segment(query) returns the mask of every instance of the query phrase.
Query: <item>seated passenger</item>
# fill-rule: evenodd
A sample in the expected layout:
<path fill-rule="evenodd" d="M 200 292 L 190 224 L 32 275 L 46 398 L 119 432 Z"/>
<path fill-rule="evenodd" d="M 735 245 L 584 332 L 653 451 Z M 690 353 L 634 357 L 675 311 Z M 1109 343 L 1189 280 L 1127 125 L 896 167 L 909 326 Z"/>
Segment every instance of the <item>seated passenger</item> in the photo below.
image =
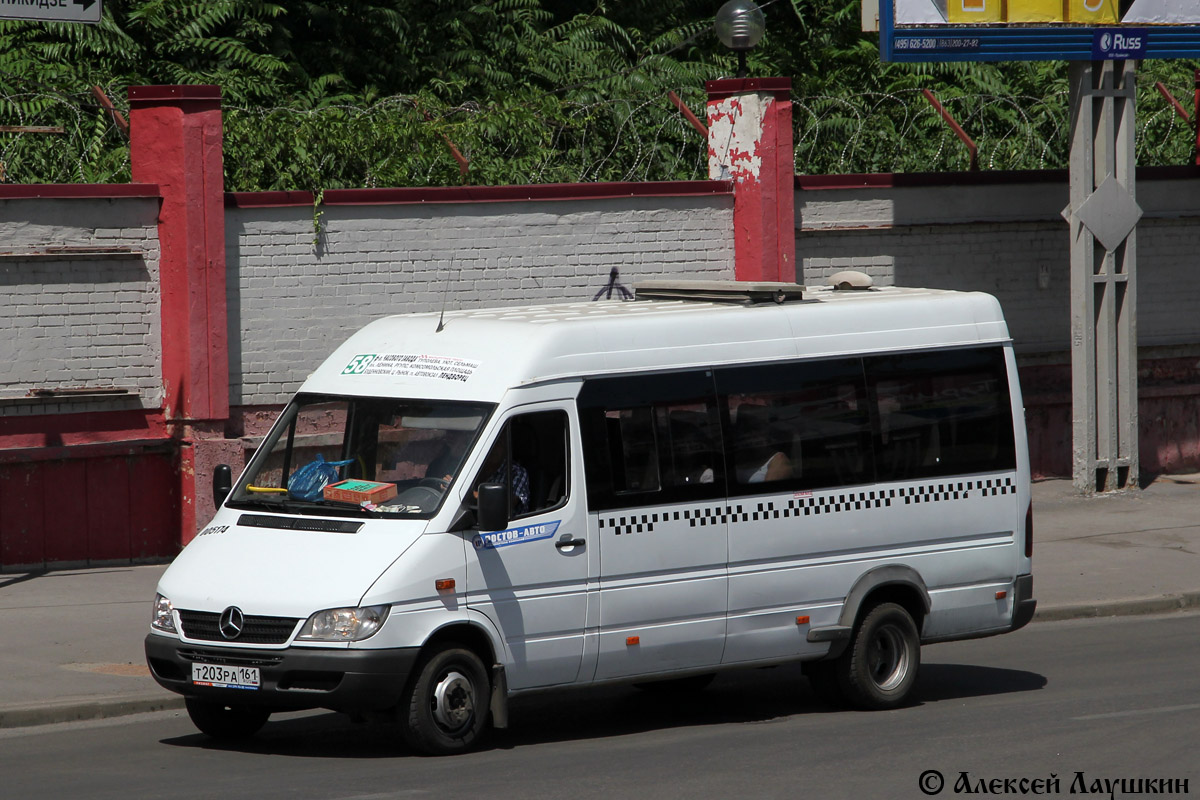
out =
<path fill-rule="evenodd" d="M 745 483 L 755 483 L 768 482 L 786 479 L 792 475 L 792 466 L 791 461 L 783 451 L 777 451 L 772 454 L 757 468 L 739 471 L 739 479 Z"/>
<path fill-rule="evenodd" d="M 743 484 L 769 482 L 785 479 L 792 476 L 791 460 L 780 443 L 781 438 L 771 424 L 771 409 L 765 405 L 744 403 L 737 410 L 735 422 L 735 436 L 738 455 L 736 474 L 738 481 Z"/>

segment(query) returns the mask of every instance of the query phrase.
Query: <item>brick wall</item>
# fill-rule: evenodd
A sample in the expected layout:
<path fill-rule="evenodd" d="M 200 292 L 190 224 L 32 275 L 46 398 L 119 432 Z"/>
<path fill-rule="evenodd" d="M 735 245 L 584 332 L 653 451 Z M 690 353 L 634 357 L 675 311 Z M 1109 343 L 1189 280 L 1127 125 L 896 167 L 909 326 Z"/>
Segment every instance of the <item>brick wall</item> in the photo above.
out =
<path fill-rule="evenodd" d="M 866 187 L 797 192 L 797 258 L 803 268 L 803 283 L 820 284 L 835 271 L 858 268 L 885 284 L 986 291 L 995 295 L 1002 304 L 1019 354 L 1069 351 L 1069 238 L 1067 224 L 1059 214 L 1068 202 L 1065 172 L 1057 179 L 1020 184 L 959 186 Z M 1193 180 L 1139 180 L 1137 198 L 1146 212 L 1138 232 L 1138 337 L 1141 347 L 1200 344 L 1200 316 L 1193 312 L 1199 302 L 1200 200 Z"/>
<path fill-rule="evenodd" d="M 818 286 L 837 270 L 854 269 L 869 273 L 880 285 L 897 285 L 991 292 L 1002 304 L 1013 338 L 1022 352 L 1041 352 L 1069 347 L 1069 255 L 1066 229 L 1051 223 L 988 223 L 969 226 L 918 226 L 872 231 L 826 231 L 800 234 L 797 241 L 798 259 L 804 267 L 804 282 Z M 1047 269 L 1049 280 L 1044 289 L 1038 285 L 1039 270 Z"/>
<path fill-rule="evenodd" d="M 0 199 L 0 364 L 0 416 L 26 415 L 131 408 L 160 408 L 162 399 L 160 367 L 157 213 L 158 199 L 143 197 L 51 199 Z M 30 390 L 107 389 L 128 389 L 127 395 L 28 398 Z"/>
<path fill-rule="evenodd" d="M 733 279 L 732 199 L 727 194 L 438 204 L 331 205 L 322 207 L 319 236 L 314 230 L 313 206 L 230 208 L 226 218 L 232 406 L 282 403 L 334 347 L 367 322 L 383 315 L 448 308 L 547 303 L 592 298 L 608 281 L 610 270 L 616 266 L 626 287 L 641 278 L 674 274 L 716 279 Z"/>

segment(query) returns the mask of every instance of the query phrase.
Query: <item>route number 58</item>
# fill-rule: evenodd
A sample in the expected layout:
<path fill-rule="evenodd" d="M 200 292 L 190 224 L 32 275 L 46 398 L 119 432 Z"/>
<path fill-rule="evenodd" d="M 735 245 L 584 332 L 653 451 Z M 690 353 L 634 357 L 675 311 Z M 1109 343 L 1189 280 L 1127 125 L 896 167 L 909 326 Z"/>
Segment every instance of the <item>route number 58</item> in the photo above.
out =
<path fill-rule="evenodd" d="M 378 354 L 360 354 L 353 357 L 347 366 L 343 369 L 341 374 L 362 374 L 376 358 Z"/>

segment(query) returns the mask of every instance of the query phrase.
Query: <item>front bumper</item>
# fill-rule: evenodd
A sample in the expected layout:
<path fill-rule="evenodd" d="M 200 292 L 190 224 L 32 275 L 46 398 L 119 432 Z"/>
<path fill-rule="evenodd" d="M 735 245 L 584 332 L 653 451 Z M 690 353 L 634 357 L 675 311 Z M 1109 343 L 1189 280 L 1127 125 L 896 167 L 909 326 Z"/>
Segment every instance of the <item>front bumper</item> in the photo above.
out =
<path fill-rule="evenodd" d="M 150 633 L 145 640 L 147 662 L 154 678 L 163 687 L 185 696 L 283 710 L 322 708 L 349 713 L 384 710 L 394 707 L 400 701 L 419 652 L 417 647 L 375 650 L 352 650 L 290 647 L 282 650 L 230 648 L 185 643 L 173 637 Z M 193 662 L 259 667 L 261 683 L 259 690 L 228 689 L 194 685 L 191 680 Z"/>

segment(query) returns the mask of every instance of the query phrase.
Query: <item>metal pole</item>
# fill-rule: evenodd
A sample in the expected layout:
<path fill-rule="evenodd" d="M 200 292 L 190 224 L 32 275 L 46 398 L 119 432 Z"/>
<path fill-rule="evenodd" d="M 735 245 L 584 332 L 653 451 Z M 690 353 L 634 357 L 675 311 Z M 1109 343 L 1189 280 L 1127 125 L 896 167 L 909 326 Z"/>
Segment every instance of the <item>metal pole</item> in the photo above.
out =
<path fill-rule="evenodd" d="M 931 90 L 926 88 L 921 90 L 926 98 L 967 148 L 969 156 L 969 171 L 979 171 L 978 162 L 977 145 L 956 120 L 941 104 Z"/>
<path fill-rule="evenodd" d="M 702 123 L 690 109 L 674 91 L 668 91 L 668 97 L 690 124 L 707 140 L 709 133 L 707 126 Z"/>
<path fill-rule="evenodd" d="M 1071 229 L 1071 293 L 1073 421 L 1073 478 L 1077 490 L 1086 494 L 1138 487 L 1136 312 L 1136 224 L 1142 213 L 1136 202 L 1134 142 L 1136 90 L 1134 62 L 1077 62 L 1070 66 L 1071 111 L 1070 204 L 1064 212 Z"/>

